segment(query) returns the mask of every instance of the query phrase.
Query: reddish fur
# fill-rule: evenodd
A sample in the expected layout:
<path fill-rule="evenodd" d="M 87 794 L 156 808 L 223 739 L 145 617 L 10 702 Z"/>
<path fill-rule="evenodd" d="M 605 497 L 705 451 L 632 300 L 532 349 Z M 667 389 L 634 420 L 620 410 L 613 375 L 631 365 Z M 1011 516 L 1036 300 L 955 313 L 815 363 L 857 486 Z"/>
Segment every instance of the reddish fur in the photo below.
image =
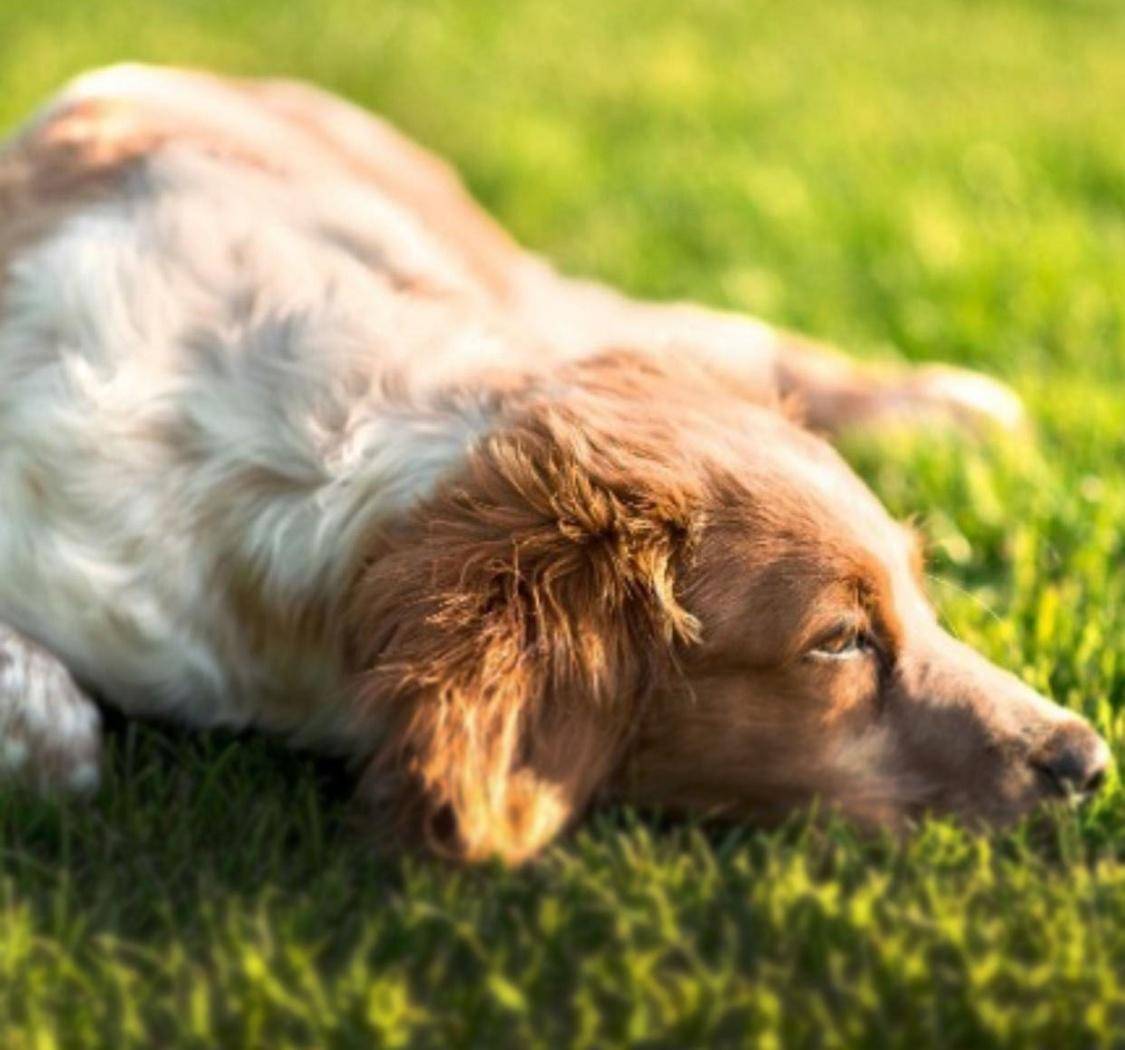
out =
<path fill-rule="evenodd" d="M 104 194 L 119 191 L 130 168 L 174 141 L 298 186 L 327 177 L 370 182 L 436 239 L 452 265 L 394 280 L 405 301 L 434 293 L 460 297 L 450 320 L 487 318 L 523 351 L 527 376 L 467 361 L 442 376 L 456 396 L 498 404 L 498 421 L 431 498 L 339 558 L 358 567 L 345 595 L 326 586 L 295 608 L 280 608 L 254 568 L 224 557 L 217 585 L 239 626 L 227 641 L 234 664 L 260 650 L 344 650 L 355 680 L 349 710 L 363 738 L 384 741 L 366 761 L 360 789 L 380 824 L 453 857 L 531 857 L 599 796 L 767 819 L 818 796 L 863 822 L 895 824 L 929 807 L 1001 821 L 1027 810 L 1044 793 L 1032 765 L 1071 746 L 1093 760 L 1104 746 L 1081 720 L 1065 714 L 939 631 L 922 593 L 919 551 L 831 449 L 785 417 L 799 409 L 819 429 L 916 413 L 1011 422 L 1010 393 L 990 386 L 981 408 L 981 377 L 903 370 L 855 363 L 797 337 L 701 309 L 644 304 L 555 274 L 523 252 L 472 203 L 448 168 L 385 126 L 300 85 L 223 82 L 169 71 L 168 82 L 187 94 L 207 83 L 260 106 L 273 135 L 248 144 L 200 116 L 171 116 L 149 99 L 84 101 L 58 108 L 0 153 L 0 276 L 27 247 Z M 815 659 L 817 638 L 848 620 L 877 638 L 885 669 L 870 658 L 836 662 Z M 316 711 L 285 711 L 286 697 L 265 698 L 277 725 L 298 726 Z M 240 477 L 269 498 L 270 478 Z M 624 343 L 637 351 L 590 355 Z M 379 259 L 393 277 L 396 259 Z"/>
<path fill-rule="evenodd" d="M 473 452 L 463 474 L 438 495 L 364 573 L 354 596 L 352 635 L 360 665 L 371 667 L 359 686 L 360 703 L 394 726 L 389 743 L 374 759 L 366 781 L 382 793 L 390 783 L 409 788 L 409 820 L 421 819 L 432 846 L 470 857 L 498 853 L 516 860 L 536 851 L 582 808 L 614 769 L 652 688 L 675 673 L 675 647 L 694 638 L 698 625 L 675 597 L 675 568 L 691 558 L 700 497 L 675 453 L 675 431 L 665 425 L 641 427 L 646 401 L 619 402 L 601 386 L 654 384 L 643 365 L 612 358 L 583 367 L 583 387 L 560 403 L 518 398 L 509 422 Z M 626 422 L 609 411 L 630 405 L 638 418 Z M 633 441 L 619 439 L 630 422 Z"/>
<path fill-rule="evenodd" d="M 529 388 L 507 396 L 504 421 L 470 456 L 464 470 L 390 537 L 380 536 L 352 594 L 349 633 L 357 674 L 356 709 L 384 729 L 386 742 L 364 772 L 361 793 L 376 814 L 391 806 L 399 834 L 456 858 L 520 861 L 536 853 L 599 796 L 770 820 L 819 796 L 864 823 L 893 825 L 929 807 L 1006 820 L 1040 797 L 1026 755 L 1049 738 L 1053 723 L 1020 684 L 943 638 L 918 590 L 916 540 L 890 520 L 837 456 L 779 416 L 728 397 L 706 370 L 669 373 L 631 354 L 612 354 L 561 372 L 548 395 Z M 873 660 L 811 664 L 806 653 L 843 616 L 875 635 L 896 677 L 887 683 Z M 772 468 L 769 454 L 778 448 L 794 449 L 843 486 L 839 505 Z M 1022 741 L 1005 762 L 981 758 L 1013 730 Z"/>

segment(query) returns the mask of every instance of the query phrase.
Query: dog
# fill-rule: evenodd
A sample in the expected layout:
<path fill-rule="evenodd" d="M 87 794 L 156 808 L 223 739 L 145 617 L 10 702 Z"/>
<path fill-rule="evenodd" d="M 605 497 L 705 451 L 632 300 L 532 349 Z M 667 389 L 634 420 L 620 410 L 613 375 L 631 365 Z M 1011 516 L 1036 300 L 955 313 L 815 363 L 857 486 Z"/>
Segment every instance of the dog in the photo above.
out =
<path fill-rule="evenodd" d="M 817 800 L 863 826 L 904 828 L 929 811 L 1003 825 L 1051 797 L 1089 796 L 1105 779 L 1110 752 L 1093 729 L 945 633 L 924 595 L 918 539 L 894 520 L 821 435 L 893 420 L 1019 423 L 1020 403 L 1003 385 L 966 371 L 862 364 L 755 320 L 689 305 L 649 304 L 561 274 L 519 247 L 474 204 L 449 168 L 374 116 L 312 86 L 125 65 L 74 80 L 7 142 L 0 157 L 0 760 L 4 779 L 86 792 L 99 782 L 99 699 L 127 714 L 201 727 L 259 728 L 353 763 L 360 806 L 374 832 L 460 860 L 525 861 L 603 800 L 766 823 Z"/>

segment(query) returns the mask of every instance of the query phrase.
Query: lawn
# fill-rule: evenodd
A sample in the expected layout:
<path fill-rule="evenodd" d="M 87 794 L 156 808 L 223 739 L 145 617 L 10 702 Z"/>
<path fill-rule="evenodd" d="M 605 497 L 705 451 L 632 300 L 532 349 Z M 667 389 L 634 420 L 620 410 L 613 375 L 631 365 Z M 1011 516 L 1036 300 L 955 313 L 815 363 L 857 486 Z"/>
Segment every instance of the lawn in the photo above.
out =
<path fill-rule="evenodd" d="M 1004 377 L 1027 399 L 1035 440 L 970 442 L 943 435 L 852 442 L 846 452 L 897 514 L 917 516 L 930 541 L 934 596 L 953 631 L 1092 719 L 1125 759 L 1125 5 L 1094 0 L 788 0 L 381 0 L 49 0 L 0 6 L 0 126 L 9 127 L 67 76 L 89 66 L 131 57 L 309 77 L 380 110 L 458 163 L 476 194 L 525 241 L 572 270 L 597 274 L 644 295 L 692 298 L 744 310 L 845 345 L 857 354 L 964 362 Z M 860 840 L 843 827 L 798 821 L 775 832 L 669 825 L 626 812 L 606 812 L 525 871 L 461 870 L 376 854 L 349 820 L 346 783 L 338 770 L 260 741 L 116 726 L 106 787 L 89 807 L 0 796 L 0 1048 L 267 1047 L 1082 1046 L 1125 1045 L 1125 793 L 1117 777 L 1094 806 L 984 838 L 935 821 L 906 843 Z"/>

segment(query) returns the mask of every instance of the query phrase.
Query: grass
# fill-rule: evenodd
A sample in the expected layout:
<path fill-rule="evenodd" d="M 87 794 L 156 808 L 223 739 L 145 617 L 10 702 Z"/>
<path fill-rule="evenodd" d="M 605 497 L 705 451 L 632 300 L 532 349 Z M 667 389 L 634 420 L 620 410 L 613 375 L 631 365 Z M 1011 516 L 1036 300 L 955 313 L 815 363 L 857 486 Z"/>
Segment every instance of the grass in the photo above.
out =
<path fill-rule="evenodd" d="M 867 353 L 959 361 L 1003 376 L 1024 395 L 1038 427 L 1038 441 L 974 446 L 941 436 L 852 444 L 848 454 L 897 514 L 919 514 L 933 548 L 934 596 L 956 634 L 1093 719 L 1125 758 L 1125 150 L 1125 8 L 1108 0 L 789 1 L 553 0 L 286 0 L 52 0 L 0 7 L 0 125 L 9 126 L 72 71 L 126 57 L 308 76 L 378 108 L 459 163 L 474 190 L 522 239 L 565 264 L 654 296 L 685 296 L 747 310 Z M 88 809 L 7 796 L 0 800 L 0 1046 L 7 1050 L 65 1047 L 284 1047 L 1113 1046 L 1125 1040 L 1125 794 L 1117 778 L 1092 808 L 981 838 L 936 821 L 902 846 L 800 821 L 774 832 L 659 825 L 622 812 L 604 814 L 527 871 L 457 870 L 375 854 L 351 826 L 340 772 L 260 741 L 118 727 L 107 786 Z"/>

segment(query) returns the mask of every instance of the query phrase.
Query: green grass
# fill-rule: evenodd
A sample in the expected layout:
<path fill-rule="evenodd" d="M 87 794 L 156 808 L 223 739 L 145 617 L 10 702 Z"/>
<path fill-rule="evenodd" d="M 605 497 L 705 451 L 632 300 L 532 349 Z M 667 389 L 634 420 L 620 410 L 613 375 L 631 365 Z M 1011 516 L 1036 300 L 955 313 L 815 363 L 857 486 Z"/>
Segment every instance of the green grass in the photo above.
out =
<path fill-rule="evenodd" d="M 934 594 L 955 633 L 1096 722 L 1124 758 L 1125 722 L 1125 6 L 1106 1 L 734 0 L 463 0 L 102 0 L 52 0 L 0 7 L 0 125 L 9 126 L 72 71 L 126 57 L 308 76 L 379 109 L 460 164 L 474 190 L 523 240 L 564 264 L 654 296 L 685 296 L 747 310 L 870 354 L 959 361 L 1002 375 L 1026 396 L 1039 440 L 972 447 L 949 437 L 853 444 L 848 453 L 897 514 L 918 514 L 933 543 Z M 115 730 L 108 786 L 89 809 L 7 796 L 0 800 L 0 1048 L 66 1047 L 639 1046 L 1106 1046 L 1125 1042 L 1125 793 L 1117 779 L 1089 810 L 986 838 L 934 822 L 907 844 L 857 841 L 845 828 L 801 823 L 770 833 L 657 825 L 620 812 L 603 815 L 527 871 L 457 870 L 375 854 L 351 825 L 340 773 L 260 740 L 185 737 L 141 727 Z"/>

